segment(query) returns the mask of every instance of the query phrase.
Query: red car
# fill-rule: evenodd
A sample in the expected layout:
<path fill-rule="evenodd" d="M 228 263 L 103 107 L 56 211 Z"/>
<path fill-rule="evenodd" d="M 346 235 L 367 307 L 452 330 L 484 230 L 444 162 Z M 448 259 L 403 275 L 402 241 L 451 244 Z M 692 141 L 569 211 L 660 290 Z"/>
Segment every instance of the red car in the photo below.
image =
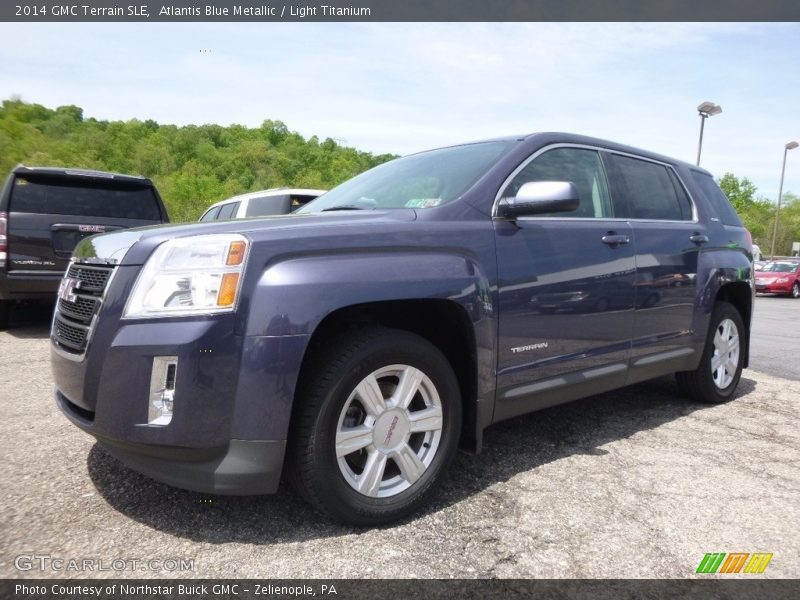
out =
<path fill-rule="evenodd" d="M 756 293 L 768 293 L 785 294 L 790 295 L 794 298 L 800 298 L 800 262 L 790 261 L 775 261 L 767 264 L 760 270 L 756 272 L 755 277 Z"/>

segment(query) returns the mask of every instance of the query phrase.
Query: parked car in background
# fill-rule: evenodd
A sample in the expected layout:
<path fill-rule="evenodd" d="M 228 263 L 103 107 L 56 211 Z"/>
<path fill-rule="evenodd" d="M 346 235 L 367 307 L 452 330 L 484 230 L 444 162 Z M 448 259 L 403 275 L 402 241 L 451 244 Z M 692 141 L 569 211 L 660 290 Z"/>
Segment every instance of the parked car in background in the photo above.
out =
<path fill-rule="evenodd" d="M 167 212 L 152 182 L 146 178 L 105 172 L 66 168 L 30 167 L 20 165 L 11 172 L 0 194 L 0 327 L 6 327 L 11 304 L 15 301 L 37 299 L 55 299 L 75 245 L 83 239 L 94 234 L 168 222 Z M 89 288 L 88 284 L 84 287 L 72 288 L 64 305 L 78 311 Z"/>
<path fill-rule="evenodd" d="M 206 493 L 258 494 L 275 492 L 284 474 L 305 499 L 330 516 L 360 526 L 386 523 L 409 514 L 426 502 L 449 472 L 457 447 L 480 452 L 484 430 L 495 422 L 675 372 L 681 392 L 698 402 L 721 403 L 732 399 L 748 357 L 753 299 L 751 237 L 710 173 L 694 165 L 624 145 L 571 134 L 540 133 L 441 148 L 389 161 L 344 183 L 289 216 L 148 229 L 133 238 L 114 232 L 82 242 L 73 253 L 76 267 L 95 266 L 105 274 L 105 301 L 96 303 L 84 322 L 57 311 L 50 339 L 56 400 L 65 416 L 128 466 L 165 483 Z"/>
<path fill-rule="evenodd" d="M 215 203 L 206 210 L 200 218 L 200 222 L 251 217 L 282 215 L 289 213 L 323 194 L 327 190 L 283 188 L 274 188 L 240 195 Z"/>
<path fill-rule="evenodd" d="M 755 278 L 756 292 L 789 295 L 795 298 L 800 298 L 800 261 L 788 260 L 782 260 L 767 263 L 761 270 L 757 271 Z"/>

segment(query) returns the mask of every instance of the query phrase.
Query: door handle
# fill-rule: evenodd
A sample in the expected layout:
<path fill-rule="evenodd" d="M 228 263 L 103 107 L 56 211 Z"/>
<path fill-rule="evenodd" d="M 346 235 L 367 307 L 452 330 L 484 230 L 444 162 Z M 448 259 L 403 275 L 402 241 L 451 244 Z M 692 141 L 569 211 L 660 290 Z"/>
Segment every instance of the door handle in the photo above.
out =
<path fill-rule="evenodd" d="M 696 244 L 704 244 L 709 242 L 709 237 L 703 234 L 696 233 L 690 236 L 690 241 Z"/>
<path fill-rule="evenodd" d="M 601 238 L 603 243 L 612 246 L 617 246 L 630 243 L 630 239 L 628 235 L 615 234 L 612 232 L 610 232 Z"/>

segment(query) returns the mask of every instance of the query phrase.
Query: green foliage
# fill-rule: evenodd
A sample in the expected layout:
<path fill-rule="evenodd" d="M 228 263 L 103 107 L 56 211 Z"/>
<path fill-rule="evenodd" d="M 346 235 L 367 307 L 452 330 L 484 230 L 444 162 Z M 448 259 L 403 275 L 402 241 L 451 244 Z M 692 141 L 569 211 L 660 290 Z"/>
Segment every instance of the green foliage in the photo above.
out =
<path fill-rule="evenodd" d="M 103 121 L 84 117 L 82 108 L 75 106 L 62 106 L 54 110 L 14 98 L 3 101 L 0 110 L 0 173 L 6 173 L 19 163 L 35 166 L 67 166 L 142 175 L 154 180 L 174 222 L 195 220 L 210 204 L 237 194 L 280 186 L 328 189 L 355 175 L 394 157 L 390 155 L 375 155 L 343 146 L 330 139 L 320 142 L 315 136 L 307 140 L 280 121 L 266 120 L 257 128 L 234 125 L 224 127 L 217 125 L 188 126 L 160 125 L 153 120 Z"/>
<path fill-rule="evenodd" d="M 740 179 L 731 173 L 726 173 L 719 181 L 720 188 L 724 191 L 765 256 L 770 254 L 775 222 L 776 206 L 774 202 L 762 197 L 756 197 L 757 188 L 745 177 Z M 781 256 L 790 255 L 792 241 L 800 241 L 800 197 L 790 192 L 783 192 L 775 254 Z"/>

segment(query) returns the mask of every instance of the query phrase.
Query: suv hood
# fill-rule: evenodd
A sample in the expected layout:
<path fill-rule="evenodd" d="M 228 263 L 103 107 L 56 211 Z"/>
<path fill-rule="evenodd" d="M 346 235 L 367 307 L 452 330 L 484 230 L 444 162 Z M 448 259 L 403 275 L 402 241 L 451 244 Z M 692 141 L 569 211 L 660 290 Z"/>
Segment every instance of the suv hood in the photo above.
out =
<path fill-rule="evenodd" d="M 328 229 L 340 230 L 348 227 L 362 229 L 388 225 L 398 222 L 414 221 L 417 213 L 412 209 L 394 209 L 390 211 L 331 211 L 327 213 L 294 214 L 281 216 L 179 225 L 160 225 L 92 236 L 81 241 L 72 255 L 77 262 L 106 264 L 139 265 L 143 264 L 156 246 L 169 239 L 199 235 L 222 233 L 241 233 L 256 243 L 261 240 L 302 237 L 305 231 Z"/>

